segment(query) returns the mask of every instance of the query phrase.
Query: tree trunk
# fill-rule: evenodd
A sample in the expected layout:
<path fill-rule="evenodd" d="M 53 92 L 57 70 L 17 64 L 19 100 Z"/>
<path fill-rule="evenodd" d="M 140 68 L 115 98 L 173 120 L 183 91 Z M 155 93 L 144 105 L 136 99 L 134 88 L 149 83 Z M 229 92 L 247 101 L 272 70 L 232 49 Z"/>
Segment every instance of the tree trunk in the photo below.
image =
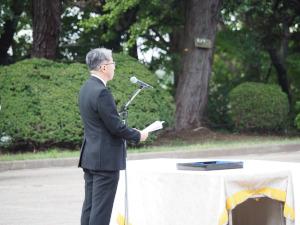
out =
<path fill-rule="evenodd" d="M 11 19 L 6 20 L 3 27 L 3 32 L 0 38 L 0 65 L 5 65 L 9 64 L 9 58 L 8 51 L 13 42 L 13 39 L 19 19 L 19 17 L 23 11 L 24 5 L 24 1 L 22 0 L 13 0 L 11 3 L 10 10 L 11 8 L 12 14 L 13 14 Z"/>
<path fill-rule="evenodd" d="M 277 49 L 269 49 L 268 51 L 271 59 L 274 66 L 275 67 L 279 85 L 281 86 L 282 91 L 286 93 L 288 97 L 290 104 L 291 102 L 291 96 L 289 84 L 287 75 L 287 71 L 286 67 L 283 62 L 279 54 L 276 50 Z"/>
<path fill-rule="evenodd" d="M 137 48 L 138 50 L 136 42 L 130 49 L 129 47 L 129 54 L 130 56 L 135 58 L 138 59 L 138 53 Z"/>
<path fill-rule="evenodd" d="M 208 92 L 208 86 L 210 78 L 213 55 L 213 48 L 199 48 L 195 47 L 195 38 L 205 38 L 211 40 L 212 46 L 214 46 L 218 17 L 221 0 L 186 0 L 185 33 L 185 38 L 182 59 L 182 72 L 179 77 L 176 93 L 176 118 L 175 127 L 176 131 L 185 130 L 201 126 L 204 113 L 207 104 Z"/>
<path fill-rule="evenodd" d="M 186 9 L 187 5 L 185 1 L 178 1 L 175 6 L 178 9 L 176 10 L 177 20 L 179 17 L 179 21 L 183 21 L 182 22 L 178 22 L 178 24 L 172 26 L 172 31 L 170 34 L 170 46 L 169 53 L 171 57 L 171 63 L 174 74 L 174 84 L 172 90 L 172 94 L 175 99 L 178 82 L 179 77 L 181 73 L 182 68 L 181 64 L 182 60 L 182 54 L 184 46 L 185 36 L 184 31 L 185 28 L 183 22 L 185 18 Z"/>
<path fill-rule="evenodd" d="M 183 49 L 184 33 L 183 27 L 174 27 L 172 32 L 170 35 L 170 52 L 171 58 L 172 68 L 174 72 L 174 86 L 172 91 L 172 95 L 175 97 L 177 87 L 178 83 L 178 79 L 180 75 L 181 71 L 181 65 L 180 67 L 181 59 L 181 53 Z"/>
<path fill-rule="evenodd" d="M 288 76 L 287 72 L 286 63 L 288 48 L 289 31 L 289 27 L 286 21 L 283 21 L 283 34 L 281 40 L 281 42 L 278 49 L 273 45 L 274 46 L 268 48 L 268 50 L 272 63 L 275 67 L 277 76 L 278 82 L 281 87 L 282 91 L 286 93 L 288 97 L 289 101 L 290 104 L 292 100 L 289 81 L 288 80 Z"/>
<path fill-rule="evenodd" d="M 33 46 L 31 55 L 32 57 L 52 59 L 56 58 L 56 52 L 58 47 L 60 30 L 60 26 L 61 20 L 60 22 L 61 10 L 61 0 L 50 0 L 52 1 L 44 0 L 32 0 L 32 4 L 33 32 Z"/>

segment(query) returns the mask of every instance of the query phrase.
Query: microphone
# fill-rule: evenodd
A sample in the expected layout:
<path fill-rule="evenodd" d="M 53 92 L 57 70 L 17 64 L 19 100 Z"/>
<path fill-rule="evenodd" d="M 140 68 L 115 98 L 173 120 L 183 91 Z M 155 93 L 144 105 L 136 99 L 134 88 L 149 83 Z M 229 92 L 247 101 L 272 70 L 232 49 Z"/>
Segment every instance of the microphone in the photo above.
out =
<path fill-rule="evenodd" d="M 142 88 L 154 88 L 152 86 L 140 80 L 139 80 L 134 76 L 130 78 L 130 81 L 135 84 L 137 84 Z"/>

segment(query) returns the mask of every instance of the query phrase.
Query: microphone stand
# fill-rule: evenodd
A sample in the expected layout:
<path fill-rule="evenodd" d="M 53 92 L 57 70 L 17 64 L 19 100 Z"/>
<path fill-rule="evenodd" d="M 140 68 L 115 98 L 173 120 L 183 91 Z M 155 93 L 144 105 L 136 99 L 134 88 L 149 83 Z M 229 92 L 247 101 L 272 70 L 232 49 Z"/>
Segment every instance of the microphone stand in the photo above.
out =
<path fill-rule="evenodd" d="M 136 96 L 140 93 L 140 91 L 144 89 L 143 85 L 142 87 L 141 85 L 140 88 L 136 90 L 135 91 L 132 95 L 127 103 L 121 107 L 121 110 L 119 114 L 121 117 L 123 122 L 127 127 L 128 113 L 128 108 L 131 103 Z"/>
<path fill-rule="evenodd" d="M 122 120 L 123 124 L 125 124 L 127 127 L 128 121 L 128 108 L 131 103 L 133 100 L 145 87 L 141 85 L 139 88 L 140 89 L 135 90 L 126 104 L 122 106 L 120 111 L 119 114 Z M 125 216 L 124 225 L 129 225 L 129 221 L 128 206 L 128 192 L 127 173 L 127 169 L 125 166 Z M 127 142 L 125 139 L 124 143 L 125 147 L 126 161 L 127 161 Z M 127 164 L 127 162 L 125 163 Z"/>

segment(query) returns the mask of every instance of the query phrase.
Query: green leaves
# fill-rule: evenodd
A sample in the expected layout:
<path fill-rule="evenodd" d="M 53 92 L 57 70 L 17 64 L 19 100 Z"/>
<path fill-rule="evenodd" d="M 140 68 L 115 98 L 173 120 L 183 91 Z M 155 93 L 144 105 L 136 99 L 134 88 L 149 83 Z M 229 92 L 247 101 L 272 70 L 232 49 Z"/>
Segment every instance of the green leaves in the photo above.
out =
<path fill-rule="evenodd" d="M 295 108 L 297 113 L 298 113 L 295 119 L 295 123 L 296 127 L 300 130 L 300 102 L 299 100 L 296 104 Z"/>
<path fill-rule="evenodd" d="M 31 59 L 23 61 L 8 67 L 4 67 L 0 69 L 1 93 L 1 102 L 3 109 L 0 114 L 0 135 L 4 133 L 12 138 L 13 144 L 17 146 L 23 143 L 29 143 L 38 149 L 41 145 L 64 143 L 79 144 L 81 138 L 82 130 L 80 127 L 80 118 L 77 109 L 77 98 L 78 88 L 84 81 L 86 70 L 84 65 L 75 64 L 71 65 L 56 63 L 46 60 Z"/>
<path fill-rule="evenodd" d="M 168 92 L 160 88 L 155 75 L 150 72 L 141 64 L 137 64 L 136 60 L 124 54 L 117 54 L 113 56 L 118 65 L 115 74 L 115 78 L 109 84 L 119 109 L 128 101 L 131 95 L 137 88 L 137 86 L 129 82 L 130 76 L 135 76 L 139 79 L 144 81 L 152 85 L 155 89 L 148 89 L 144 90 L 137 96 L 129 107 L 129 116 L 128 118 L 129 126 L 139 128 L 137 129 L 142 129 L 156 120 L 165 120 L 170 127 L 173 123 L 173 117 L 175 108 L 172 97 L 170 96 Z"/>
<path fill-rule="evenodd" d="M 235 125 L 238 130 L 278 130 L 284 128 L 286 124 L 288 118 L 289 106 L 288 100 L 286 94 L 282 92 L 278 86 L 259 83 L 250 82 L 246 82 L 234 88 L 231 92 L 229 96 L 230 114 L 231 118 Z"/>
<path fill-rule="evenodd" d="M 29 145 L 36 149 L 52 146 L 60 146 L 67 145 L 71 147 L 79 146 L 82 140 L 83 130 L 78 107 L 78 94 L 81 86 L 90 75 L 85 65 L 76 63 L 70 64 L 57 63 L 52 61 L 41 59 L 32 59 L 19 62 L 10 66 L 0 67 L 0 102 L 2 109 L 0 112 L 0 137 L 7 136 L 13 139 L 10 147 L 17 147 L 23 145 Z M 171 96 L 157 85 L 156 77 L 143 66 L 134 59 L 122 54 L 117 54 L 113 56 L 118 65 L 116 71 L 115 79 L 109 83 L 109 88 L 111 89 L 119 108 L 127 101 L 132 93 L 137 87 L 129 82 L 129 78 L 134 75 L 140 79 L 153 85 L 156 89 L 144 90 L 136 98 L 129 108 L 129 125 L 140 129 L 156 120 L 166 120 L 168 125 L 172 124 L 174 108 Z"/>
<path fill-rule="evenodd" d="M 112 27 L 116 25 L 126 12 L 136 6 L 137 6 L 140 1 L 141 0 L 130 0 L 126 1 L 118 0 L 110 0 L 105 3 L 102 14 L 90 14 L 91 16 L 90 17 L 79 22 L 80 27 L 81 26 L 88 32 L 96 28 L 105 24 L 109 27 Z"/>

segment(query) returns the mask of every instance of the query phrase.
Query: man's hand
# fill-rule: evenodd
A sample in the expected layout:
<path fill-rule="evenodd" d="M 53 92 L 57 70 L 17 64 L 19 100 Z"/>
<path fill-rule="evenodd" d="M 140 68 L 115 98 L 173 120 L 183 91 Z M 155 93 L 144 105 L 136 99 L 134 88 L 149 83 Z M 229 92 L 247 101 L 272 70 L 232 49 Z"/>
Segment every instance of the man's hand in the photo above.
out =
<path fill-rule="evenodd" d="M 146 140 L 148 138 L 149 132 L 139 130 L 135 128 L 132 128 L 135 130 L 139 132 L 140 132 L 140 142 L 142 142 Z"/>
<path fill-rule="evenodd" d="M 145 131 L 140 131 L 141 136 L 140 139 L 141 142 L 146 140 L 148 136 L 149 133 Z"/>

